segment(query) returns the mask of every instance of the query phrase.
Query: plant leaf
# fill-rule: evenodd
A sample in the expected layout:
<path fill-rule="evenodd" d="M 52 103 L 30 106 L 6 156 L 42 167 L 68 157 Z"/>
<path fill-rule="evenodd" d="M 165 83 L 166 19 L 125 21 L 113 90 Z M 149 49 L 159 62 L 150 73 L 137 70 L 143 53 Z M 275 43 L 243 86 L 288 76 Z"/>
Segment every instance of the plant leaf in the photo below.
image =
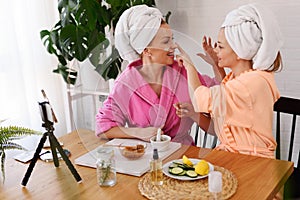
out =
<path fill-rule="evenodd" d="M 79 26 L 80 25 L 86 27 L 91 31 L 95 30 L 97 19 L 97 14 L 99 11 L 100 5 L 97 1 L 93 0 L 81 0 L 80 3 L 81 4 L 77 4 L 77 8 L 75 14 L 74 12 L 76 23 L 77 21 Z"/>
<path fill-rule="evenodd" d="M 22 136 L 31 135 L 41 134 L 42 133 L 31 129 L 21 127 L 13 126 L 9 126 L 7 127 L 0 127 L 0 144 L 4 144 L 11 140 L 13 138 Z"/>
<path fill-rule="evenodd" d="M 67 62 L 64 56 L 60 55 L 57 56 L 60 63 L 64 66 L 68 65 L 67 64 Z"/>
<path fill-rule="evenodd" d="M 14 126 L 10 126 L 6 127 L 0 127 L 0 153 L 1 171 L 4 183 L 5 177 L 5 159 L 6 155 L 5 154 L 5 150 L 15 149 L 24 150 L 26 149 L 20 145 L 16 143 L 12 142 L 12 140 L 18 139 L 22 136 L 36 135 L 40 135 L 42 133 L 41 132 L 31 129 L 22 127 Z"/>
<path fill-rule="evenodd" d="M 55 73 L 61 74 L 63 78 L 66 83 L 74 85 L 76 81 L 77 74 L 78 72 L 65 66 L 59 64 L 57 68 L 58 69 L 53 70 L 54 74 Z"/>
<path fill-rule="evenodd" d="M 73 18 L 72 11 L 76 8 L 77 4 L 77 0 L 60 0 L 58 4 L 58 10 L 60 14 L 61 22 L 62 26 L 65 26 L 71 23 L 75 23 L 75 22 Z"/>
<path fill-rule="evenodd" d="M 112 78 L 115 79 L 119 73 L 121 69 L 122 60 L 116 48 L 113 45 L 111 55 L 105 60 L 103 64 L 98 64 L 97 68 L 96 66 L 96 71 L 106 80 L 108 80 Z"/>
<path fill-rule="evenodd" d="M 88 50 L 88 34 L 85 29 L 81 26 L 76 26 L 71 24 L 64 27 L 61 31 L 60 36 L 61 46 L 63 46 L 63 48 L 64 52 L 65 52 L 72 57 L 74 57 L 78 60 L 81 61 L 85 60 L 85 59 L 89 53 Z"/>
<path fill-rule="evenodd" d="M 42 30 L 40 33 L 40 37 L 43 42 L 43 43 L 47 50 L 50 54 L 54 54 L 52 53 L 56 54 L 55 44 L 54 43 L 50 36 L 51 32 L 47 30 Z"/>
<path fill-rule="evenodd" d="M 5 150 L 1 149 L 0 159 L 1 163 L 1 172 L 3 180 L 3 184 L 5 180 L 5 160 L 6 156 L 4 151 Z"/>
<path fill-rule="evenodd" d="M 106 50 L 109 45 L 109 40 L 108 40 L 104 38 L 104 41 L 100 43 L 95 47 L 91 50 L 89 57 L 89 59 L 93 66 L 97 67 L 98 64 L 101 63 L 102 60 L 100 60 L 106 56 Z"/>
<path fill-rule="evenodd" d="M 103 28 L 108 25 L 110 25 L 111 19 L 112 18 L 111 13 L 111 9 L 108 8 L 104 5 L 103 5 L 99 7 L 99 11 L 97 11 L 97 20 L 98 22 L 102 27 Z M 100 29 L 100 31 L 104 33 L 105 30 Z"/>
<path fill-rule="evenodd" d="M 3 149 L 6 150 L 28 150 L 21 145 L 16 143 L 10 142 L 5 143 L 7 144 L 3 144 Z"/>
<path fill-rule="evenodd" d="M 99 32 L 96 30 L 92 31 L 89 35 L 88 42 L 89 46 L 88 44 L 88 50 L 86 51 L 91 52 L 94 48 L 98 47 L 99 49 L 99 46 L 102 50 L 107 48 L 109 45 L 109 40 L 105 38 L 105 35 L 103 33 Z"/>

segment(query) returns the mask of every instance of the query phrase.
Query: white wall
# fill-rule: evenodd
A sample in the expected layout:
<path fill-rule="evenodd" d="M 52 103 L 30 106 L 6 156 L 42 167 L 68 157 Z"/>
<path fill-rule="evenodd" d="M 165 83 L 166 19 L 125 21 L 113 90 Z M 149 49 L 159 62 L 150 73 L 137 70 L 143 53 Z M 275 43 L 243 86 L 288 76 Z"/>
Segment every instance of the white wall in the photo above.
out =
<path fill-rule="evenodd" d="M 300 1 L 296 0 L 262 0 L 258 1 L 242 0 L 225 0 L 221 1 L 213 0 L 156 0 L 158 8 L 164 13 L 170 10 L 172 13 L 170 19 L 170 24 L 175 32 L 175 40 L 177 40 L 176 33 L 184 34 L 191 38 L 192 42 L 196 42 L 200 52 L 201 50 L 201 42 L 203 35 L 211 36 L 216 41 L 219 28 L 228 12 L 238 7 L 238 6 L 252 2 L 258 2 L 271 8 L 275 14 L 278 21 L 281 27 L 285 43 L 282 49 L 282 55 L 284 64 L 284 68 L 280 73 L 276 74 L 276 80 L 279 88 L 282 95 L 300 98 L 300 81 L 299 77 L 300 67 L 300 25 L 300 14 L 298 14 L 300 7 Z M 199 67 L 201 71 L 206 71 L 207 65 Z M 197 57 L 195 58 L 196 62 L 201 62 Z M 190 55 L 196 52 L 190 51 Z M 186 50 L 191 50 L 188 47 Z M 182 42 L 179 39 L 178 42 Z"/>
<path fill-rule="evenodd" d="M 156 0 L 157 6 L 162 12 L 164 14 L 170 11 L 172 12 L 169 23 L 174 30 L 175 39 L 187 50 L 190 55 L 195 55 L 196 52 L 202 51 L 201 46 L 201 41 L 204 34 L 212 37 L 214 41 L 216 41 L 219 28 L 228 12 L 240 6 L 241 5 L 253 2 L 258 2 L 271 8 L 275 14 L 276 18 L 280 24 L 284 39 L 285 42 L 281 52 L 282 54 L 284 66 L 283 70 L 275 76 L 277 84 L 282 96 L 288 96 L 298 98 L 300 98 L 300 45 L 300 14 L 298 14 L 300 9 L 300 0 L 262 0 L 258 1 L 242 0 L 224 0 L 220 1 L 214 0 Z M 203 63 L 200 59 L 195 56 L 192 58 L 201 72 L 211 74 L 212 72 L 207 65 Z M 289 133 L 289 122 L 287 122 L 282 126 L 282 130 L 287 136 Z M 300 142 L 300 130 L 299 126 L 295 129 L 299 137 L 296 137 L 298 148 L 299 150 Z M 287 146 L 288 136 L 283 138 L 285 143 L 281 147 Z M 296 153 L 293 158 L 297 158 Z M 181 37 L 176 37 L 178 35 Z"/>

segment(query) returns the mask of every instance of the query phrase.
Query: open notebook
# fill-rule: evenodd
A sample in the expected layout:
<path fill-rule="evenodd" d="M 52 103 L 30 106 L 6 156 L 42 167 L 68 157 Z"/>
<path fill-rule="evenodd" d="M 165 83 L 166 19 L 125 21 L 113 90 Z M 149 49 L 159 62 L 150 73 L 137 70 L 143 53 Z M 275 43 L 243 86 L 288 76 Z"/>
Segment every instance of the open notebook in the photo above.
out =
<path fill-rule="evenodd" d="M 149 143 L 145 153 L 142 157 L 136 160 L 129 160 L 121 155 L 120 151 L 119 151 L 118 147 L 114 147 L 115 158 L 116 164 L 116 171 L 120 173 L 127 174 L 135 176 L 140 176 L 147 172 L 150 169 L 149 162 L 152 157 L 153 151 L 152 147 L 151 147 L 150 143 Z M 96 168 L 96 152 L 97 148 L 95 148 L 95 149 L 75 159 L 75 164 L 89 167 Z M 163 152 L 159 152 L 159 156 L 162 160 L 166 158 L 181 147 L 180 143 L 171 142 L 169 148 Z M 130 141 L 135 139 L 114 139 L 106 143 L 107 144 L 114 145 L 118 145 L 122 143 L 124 143 L 124 141 Z"/>

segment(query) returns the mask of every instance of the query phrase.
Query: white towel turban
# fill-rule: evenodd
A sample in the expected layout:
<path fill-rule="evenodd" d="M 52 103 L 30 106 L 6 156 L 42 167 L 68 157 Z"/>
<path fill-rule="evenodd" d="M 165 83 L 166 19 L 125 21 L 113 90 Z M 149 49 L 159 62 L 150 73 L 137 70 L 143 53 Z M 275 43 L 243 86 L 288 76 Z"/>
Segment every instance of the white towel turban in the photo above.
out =
<path fill-rule="evenodd" d="M 233 50 L 240 58 L 248 60 L 253 60 L 253 69 L 267 70 L 273 63 L 279 51 L 283 44 L 283 42 L 279 26 L 274 15 L 268 10 L 260 5 L 256 4 L 249 4 L 240 7 L 237 9 L 232 11 L 226 16 L 225 20 L 222 25 L 225 29 L 225 36 L 229 44 Z"/>
<path fill-rule="evenodd" d="M 139 6 L 134 6 L 126 10 L 121 16 L 116 26 L 115 33 L 115 45 L 119 52 L 121 57 L 125 60 L 131 62 L 139 58 L 139 54 L 141 54 L 143 50 L 147 47 L 157 33 L 159 28 L 161 24 L 162 14 L 157 8 L 149 7 L 145 5 L 137 5 Z"/>

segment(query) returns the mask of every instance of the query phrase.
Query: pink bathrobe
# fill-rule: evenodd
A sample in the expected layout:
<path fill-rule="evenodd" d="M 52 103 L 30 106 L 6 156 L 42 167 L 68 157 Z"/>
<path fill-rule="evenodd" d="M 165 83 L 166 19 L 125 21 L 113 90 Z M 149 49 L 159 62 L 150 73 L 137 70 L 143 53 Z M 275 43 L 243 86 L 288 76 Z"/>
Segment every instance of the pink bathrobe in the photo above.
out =
<path fill-rule="evenodd" d="M 228 151 L 265 157 L 274 158 L 274 152 L 276 148 L 276 142 L 272 134 L 273 112 L 273 106 L 280 96 L 279 92 L 274 79 L 274 74 L 269 72 L 257 70 L 244 72 L 237 77 L 233 77 L 232 73 L 228 74 L 223 80 L 220 86 L 216 86 L 209 88 L 201 86 L 195 90 L 195 94 L 196 110 L 202 112 L 209 112 L 214 122 L 214 127 L 220 141 L 220 145 L 216 148 Z"/>
<path fill-rule="evenodd" d="M 113 127 L 118 126 L 124 127 L 126 125 L 129 127 L 160 127 L 163 125 L 164 134 L 170 135 L 173 141 L 189 145 L 194 143 L 193 138 L 189 135 L 189 131 L 194 121 L 189 118 L 180 118 L 176 115 L 176 111 L 172 104 L 179 102 L 191 102 L 188 91 L 186 68 L 178 66 L 177 61 L 171 66 L 166 66 L 163 76 L 162 90 L 159 98 L 147 82 L 143 79 L 136 67 L 142 66 L 142 61 L 138 60 L 130 64 L 115 81 L 114 89 L 104 103 L 103 107 L 99 109 L 99 112 L 96 116 L 96 134 L 97 136 Z M 200 79 L 203 84 L 209 86 L 218 84 L 216 80 L 206 76 L 202 76 L 199 74 Z"/>

